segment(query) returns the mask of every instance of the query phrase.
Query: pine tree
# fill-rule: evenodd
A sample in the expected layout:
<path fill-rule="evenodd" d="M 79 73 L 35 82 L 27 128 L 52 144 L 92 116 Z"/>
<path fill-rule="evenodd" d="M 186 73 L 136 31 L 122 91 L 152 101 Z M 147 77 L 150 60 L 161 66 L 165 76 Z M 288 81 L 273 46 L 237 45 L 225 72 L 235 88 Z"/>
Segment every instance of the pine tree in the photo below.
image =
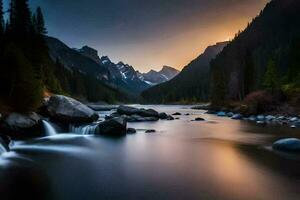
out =
<path fill-rule="evenodd" d="M 4 16 L 3 9 L 3 2 L 4 1 L 0 0 L 0 38 L 1 38 L 4 32 L 4 27 L 5 25 L 4 18 L 3 14 Z"/>
<path fill-rule="evenodd" d="M 279 81 L 277 69 L 274 59 L 270 59 L 267 66 L 267 70 L 265 74 L 265 78 L 264 83 L 265 88 L 269 90 L 273 93 L 278 89 Z"/>
<path fill-rule="evenodd" d="M 11 0 L 10 7 L 10 15 L 9 19 L 10 23 L 10 28 L 9 28 L 12 38 L 24 42 L 32 32 L 32 28 L 31 13 L 30 8 L 29 10 L 28 0 Z"/>
<path fill-rule="evenodd" d="M 36 30 L 38 34 L 43 35 L 47 34 L 47 29 L 46 31 L 44 17 L 42 11 L 42 10 L 39 6 L 36 11 Z"/>

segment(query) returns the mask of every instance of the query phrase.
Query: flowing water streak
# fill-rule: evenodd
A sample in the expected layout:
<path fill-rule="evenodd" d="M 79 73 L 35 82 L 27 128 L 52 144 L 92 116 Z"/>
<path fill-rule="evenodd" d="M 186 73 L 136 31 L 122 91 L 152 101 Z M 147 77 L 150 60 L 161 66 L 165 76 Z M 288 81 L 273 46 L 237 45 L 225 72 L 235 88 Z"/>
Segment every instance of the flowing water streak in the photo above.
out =
<path fill-rule="evenodd" d="M 43 121 L 42 120 L 43 124 L 46 136 L 52 136 L 57 134 L 57 133 L 54 127 L 48 122 L 44 120 Z"/>
<path fill-rule="evenodd" d="M 98 124 L 89 124 L 91 125 L 79 126 L 77 127 L 73 125 L 72 126 L 71 124 L 69 129 L 71 133 L 86 135 L 91 135 L 95 134 L 96 129 Z"/>

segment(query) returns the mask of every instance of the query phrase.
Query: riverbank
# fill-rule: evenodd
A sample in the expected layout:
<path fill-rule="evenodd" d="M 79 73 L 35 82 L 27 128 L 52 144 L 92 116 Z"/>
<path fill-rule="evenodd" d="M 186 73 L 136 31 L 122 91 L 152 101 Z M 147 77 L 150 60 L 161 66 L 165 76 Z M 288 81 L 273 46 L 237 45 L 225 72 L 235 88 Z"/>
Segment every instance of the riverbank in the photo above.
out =
<path fill-rule="evenodd" d="M 216 115 L 220 117 L 226 117 L 230 118 L 234 120 L 242 120 L 255 122 L 258 124 L 274 124 L 288 126 L 292 128 L 300 128 L 300 115 L 297 113 L 300 113 L 298 107 L 294 107 L 287 104 L 281 105 L 274 109 L 267 112 L 257 113 L 257 111 L 251 112 L 248 106 L 244 104 L 235 102 L 227 106 L 221 107 L 217 106 L 213 106 L 209 104 L 203 105 L 193 106 L 192 109 L 199 110 L 207 110 L 207 113 Z"/>

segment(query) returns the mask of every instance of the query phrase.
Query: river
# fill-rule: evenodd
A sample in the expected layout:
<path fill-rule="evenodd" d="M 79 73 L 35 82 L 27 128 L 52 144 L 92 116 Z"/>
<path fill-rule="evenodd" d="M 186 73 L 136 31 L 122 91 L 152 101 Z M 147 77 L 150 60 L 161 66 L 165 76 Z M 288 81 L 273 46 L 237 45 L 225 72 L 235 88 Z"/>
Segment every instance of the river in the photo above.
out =
<path fill-rule="evenodd" d="M 136 128 L 138 133 L 119 138 L 113 138 L 98 136 L 67 133 L 28 141 L 19 141 L 15 142 L 11 152 L 5 153 L 0 157 L 0 199 L 13 199 L 19 196 L 25 199 L 86 200 L 94 199 L 157 200 L 175 199 L 192 200 L 300 200 L 300 156 L 296 154 L 289 154 L 273 151 L 271 147 L 272 143 L 280 138 L 293 137 L 300 137 L 300 130 L 282 126 L 262 125 L 204 114 L 205 111 L 189 109 L 189 106 L 173 106 L 143 106 L 171 114 L 175 112 L 183 113 L 177 120 L 140 123 L 129 123 L 128 127 Z M 197 117 L 202 117 L 207 120 L 203 122 L 191 121 Z M 145 129 L 155 129 L 157 133 L 145 133 Z M 103 112 L 99 114 L 103 117 L 109 112 Z"/>

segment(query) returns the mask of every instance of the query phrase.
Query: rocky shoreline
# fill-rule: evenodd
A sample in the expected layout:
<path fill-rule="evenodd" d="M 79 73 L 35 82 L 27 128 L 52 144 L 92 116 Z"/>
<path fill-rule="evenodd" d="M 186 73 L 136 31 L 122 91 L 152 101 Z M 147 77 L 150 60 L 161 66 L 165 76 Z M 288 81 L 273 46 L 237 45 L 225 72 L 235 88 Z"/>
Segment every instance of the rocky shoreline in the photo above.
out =
<path fill-rule="evenodd" d="M 291 128 L 300 128 L 300 116 L 298 115 L 286 115 L 278 114 L 274 115 L 268 114 L 255 114 L 257 115 L 252 114 L 252 115 L 248 114 L 244 114 L 234 111 L 236 110 L 222 109 L 214 109 L 209 106 L 211 105 L 207 105 L 201 106 L 195 106 L 190 109 L 201 110 L 207 110 L 206 114 L 211 114 L 216 115 L 220 117 L 226 117 L 230 118 L 234 120 L 242 120 L 247 121 L 254 122 L 258 124 L 268 124 L 281 125 L 288 126 Z"/>

